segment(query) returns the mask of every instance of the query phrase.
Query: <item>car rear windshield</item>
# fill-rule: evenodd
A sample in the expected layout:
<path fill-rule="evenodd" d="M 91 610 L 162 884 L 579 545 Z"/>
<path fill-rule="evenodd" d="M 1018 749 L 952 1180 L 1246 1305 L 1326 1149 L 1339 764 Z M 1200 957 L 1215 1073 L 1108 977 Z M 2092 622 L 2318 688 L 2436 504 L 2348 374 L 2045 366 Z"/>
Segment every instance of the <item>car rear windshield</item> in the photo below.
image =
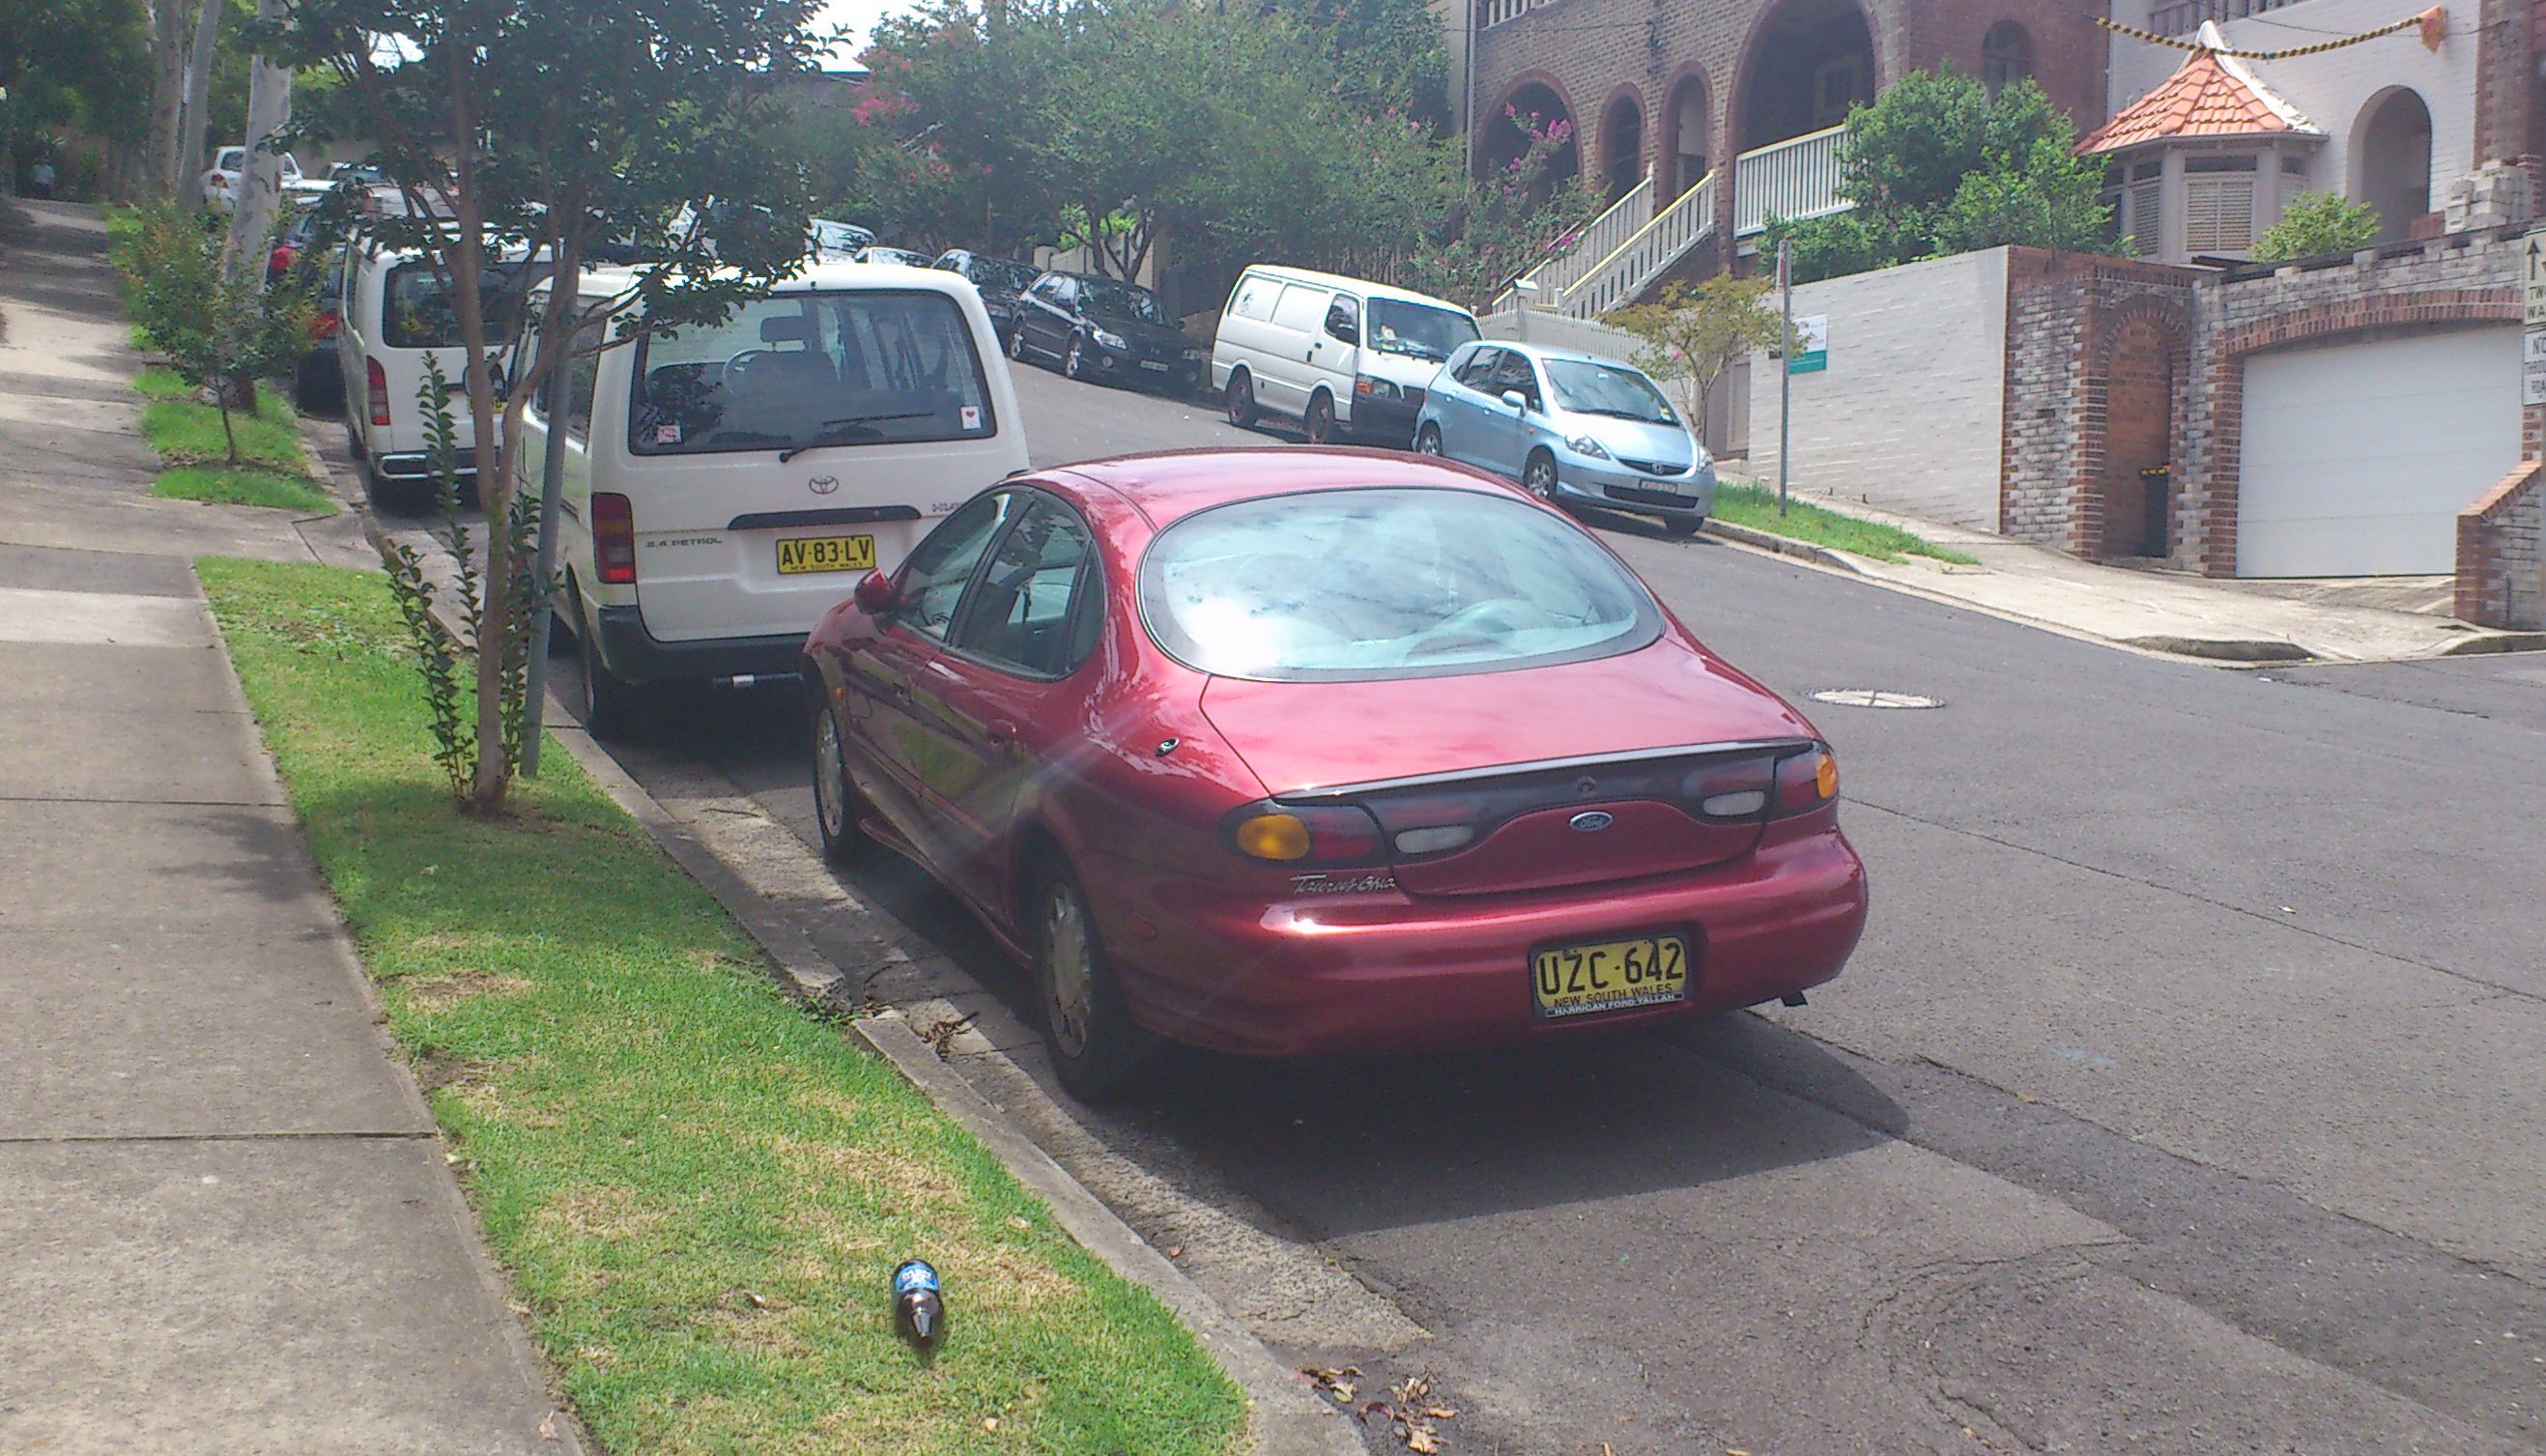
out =
<path fill-rule="evenodd" d="M 1437 362 L 1445 361 L 1454 350 L 1481 337 L 1476 323 L 1468 315 L 1443 308 L 1389 299 L 1376 299 L 1369 303 L 1369 345 L 1381 353 L 1400 354 Z"/>
<path fill-rule="evenodd" d="M 1634 650 L 1657 639 L 1659 612 L 1640 582 L 1577 527 L 1524 501 L 1462 489 L 1386 488 L 1333 490 L 1259 498 L 1205 510 L 1169 526 L 1148 548 L 1139 576 L 1143 616 L 1159 647 L 1191 668 L 1219 675 L 1270 681 L 1367 680 L 1447 675 L 1577 661 Z"/>
<path fill-rule="evenodd" d="M 639 456 L 947 441 L 991 436 L 996 430 L 981 361 L 965 316 L 952 297 L 922 290 L 840 290 L 782 295 L 745 304 L 721 324 L 656 335 L 638 344 L 630 448 Z"/>
<path fill-rule="evenodd" d="M 398 264 L 389 271 L 383 285 L 382 341 L 392 348 L 454 348 L 462 343 L 460 326 L 449 289 L 431 265 L 420 261 Z M 516 333 L 524 294 L 537 279 L 525 264 L 489 264 L 481 280 L 480 293 L 487 339 L 510 339 Z"/>
<path fill-rule="evenodd" d="M 1081 285 L 1087 313 L 1131 318 L 1147 323 L 1166 324 L 1170 321 L 1154 296 L 1147 290 L 1139 286 L 1096 279 L 1083 279 Z"/>
<path fill-rule="evenodd" d="M 1021 294 L 1039 278 L 1037 271 L 1025 265 L 1005 260 L 976 257 L 967 274 L 976 285 L 985 291 L 996 290 L 1011 294 Z"/>
<path fill-rule="evenodd" d="M 1644 374 L 1631 368 L 1570 360 L 1548 360 L 1545 367 L 1558 403 L 1571 411 L 1662 424 L 1677 423 L 1677 413 Z"/>

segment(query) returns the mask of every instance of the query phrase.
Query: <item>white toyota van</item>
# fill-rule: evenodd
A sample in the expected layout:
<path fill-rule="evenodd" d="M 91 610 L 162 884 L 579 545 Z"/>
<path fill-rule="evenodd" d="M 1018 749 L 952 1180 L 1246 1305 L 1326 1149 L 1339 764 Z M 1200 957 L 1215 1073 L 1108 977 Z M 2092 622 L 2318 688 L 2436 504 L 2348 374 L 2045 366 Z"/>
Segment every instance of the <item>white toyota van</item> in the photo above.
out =
<path fill-rule="evenodd" d="M 420 391 L 428 377 L 428 362 L 437 360 L 444 375 L 456 432 L 463 500 L 474 500 L 475 450 L 465 385 L 466 356 L 449 291 L 436 269 L 417 253 L 385 247 L 359 236 L 347 247 L 337 343 L 347 396 L 346 416 L 351 448 L 368 493 L 381 503 L 418 507 L 430 503 L 434 489 L 427 453 L 429 436 Z M 488 340 L 509 341 L 517 325 L 522 300 L 543 270 L 519 251 L 490 262 L 481 288 Z"/>
<path fill-rule="evenodd" d="M 576 636 L 583 665 L 586 727 L 605 734 L 625 727 L 642 684 L 725 682 L 795 674 L 809 630 L 870 569 L 891 570 L 938 518 L 1029 463 L 1024 429 L 1006 364 L 976 289 L 952 271 L 822 262 L 712 327 L 685 328 L 608 347 L 574 362 L 567 383 L 558 560 L 566 596 L 558 617 Z M 550 423 L 532 401 L 518 467 L 520 488 L 539 489 Z M 629 275 L 595 270 L 582 285 L 586 296 L 607 297 L 631 286 Z"/>
<path fill-rule="evenodd" d="M 1345 438 L 1401 449 L 1409 446 L 1428 383 L 1453 350 L 1481 336 L 1474 315 L 1456 304 L 1401 289 L 1306 270 L 1255 264 L 1239 276 L 1220 321 L 1212 358 L 1213 383 L 1224 398 L 1231 423 L 1246 429 L 1265 411 L 1298 418 L 1311 444 L 1323 444 Z"/>

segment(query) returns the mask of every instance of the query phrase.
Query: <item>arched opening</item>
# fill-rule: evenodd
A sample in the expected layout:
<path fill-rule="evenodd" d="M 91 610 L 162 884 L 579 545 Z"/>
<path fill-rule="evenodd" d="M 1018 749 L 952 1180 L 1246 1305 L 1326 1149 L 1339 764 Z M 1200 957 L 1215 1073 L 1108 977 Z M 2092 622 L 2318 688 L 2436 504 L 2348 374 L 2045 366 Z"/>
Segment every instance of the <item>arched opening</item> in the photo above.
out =
<path fill-rule="evenodd" d="M 1630 90 L 1617 96 L 1608 106 L 1602 119 L 1600 143 L 1603 176 L 1609 200 L 1614 203 L 1641 181 L 1644 175 L 1644 115 L 1641 100 Z"/>
<path fill-rule="evenodd" d="M 2414 220 L 2429 212 L 2432 135 L 2430 113 L 2421 98 L 2411 89 L 2398 87 L 2381 94 L 2365 108 L 2354 135 L 2353 152 L 2357 159 L 2354 198 L 2377 210 L 2380 226 L 2378 242 L 2405 239 Z"/>
<path fill-rule="evenodd" d="M 1527 154 L 1537 134 L 1560 139 L 1553 160 L 1553 176 L 1540 179 L 1539 187 L 1570 180 L 1580 173 L 1580 159 L 1570 106 L 1556 90 L 1545 82 L 1527 81 L 1515 87 L 1485 123 L 1477 152 L 1479 175 L 1487 178 L 1510 168 Z"/>
<path fill-rule="evenodd" d="M 2177 337 L 2161 323 L 2144 317 L 2125 319 L 2116 330 L 2107 359 L 2105 400 L 2105 472 L 2101 490 L 2101 556 L 2165 557 L 2170 549 Z"/>
<path fill-rule="evenodd" d="M 1781 0 L 1761 21 L 1749 46 L 1750 62 L 1740 90 L 1740 146 L 1745 151 L 1842 124 L 1851 106 L 1872 101 L 1876 88 L 1874 47 L 1868 22 L 1853 0 Z"/>
<path fill-rule="evenodd" d="M 2032 76 L 2034 68 L 2033 46 L 2029 35 L 2021 25 L 2012 21 L 2001 21 L 1990 27 L 1983 38 L 1981 78 L 1989 95 L 1994 99 L 2016 81 Z"/>
<path fill-rule="evenodd" d="M 1708 87 L 1703 75 L 1688 75 L 1673 87 L 1666 108 L 1665 134 L 1669 141 L 1664 179 L 1670 197 L 1681 196 L 1706 177 L 1710 165 L 1709 130 L 1711 119 Z"/>

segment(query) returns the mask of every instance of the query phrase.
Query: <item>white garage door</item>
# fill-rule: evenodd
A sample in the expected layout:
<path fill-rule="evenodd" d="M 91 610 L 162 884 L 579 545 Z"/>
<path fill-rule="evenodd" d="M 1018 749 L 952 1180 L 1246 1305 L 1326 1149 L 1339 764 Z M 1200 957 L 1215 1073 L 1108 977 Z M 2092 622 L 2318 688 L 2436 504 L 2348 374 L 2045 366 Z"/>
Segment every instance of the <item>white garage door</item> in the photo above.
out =
<path fill-rule="evenodd" d="M 2240 576 L 2323 576 L 2448 573 L 2455 569 L 2455 515 L 2512 468 L 2518 459 L 2520 337 L 2516 327 L 2482 327 L 2254 355 L 2246 364 L 2238 556 Z"/>

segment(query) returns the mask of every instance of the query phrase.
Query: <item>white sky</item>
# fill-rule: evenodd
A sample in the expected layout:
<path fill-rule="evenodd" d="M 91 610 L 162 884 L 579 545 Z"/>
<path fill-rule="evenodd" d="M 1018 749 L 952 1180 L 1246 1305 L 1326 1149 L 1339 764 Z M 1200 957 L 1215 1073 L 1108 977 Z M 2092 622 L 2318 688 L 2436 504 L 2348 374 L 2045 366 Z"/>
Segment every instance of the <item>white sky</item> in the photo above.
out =
<path fill-rule="evenodd" d="M 835 68 L 848 66 L 869 39 L 874 25 L 882 17 L 910 7 L 909 0 L 827 0 L 819 12 L 817 28 L 847 27 L 855 32 L 854 43 L 826 63 Z"/>

